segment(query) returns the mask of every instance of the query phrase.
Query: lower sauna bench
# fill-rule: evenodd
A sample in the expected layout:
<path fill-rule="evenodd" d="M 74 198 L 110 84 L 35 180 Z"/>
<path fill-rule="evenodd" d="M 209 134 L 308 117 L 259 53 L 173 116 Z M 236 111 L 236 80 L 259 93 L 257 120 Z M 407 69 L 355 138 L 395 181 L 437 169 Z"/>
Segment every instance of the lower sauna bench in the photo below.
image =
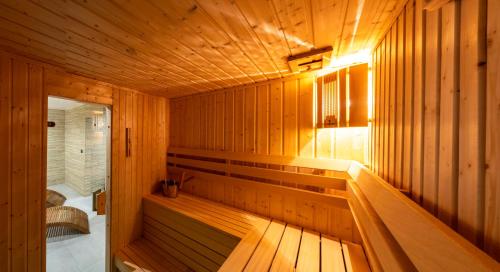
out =
<path fill-rule="evenodd" d="M 265 218 L 234 208 L 186 194 L 180 194 L 177 198 L 173 199 L 157 195 L 150 195 L 143 198 L 144 217 L 142 237 L 121 250 L 115 257 L 115 267 L 121 271 L 295 271 L 370 271 L 363 248 L 359 245 L 278 221 Z"/>

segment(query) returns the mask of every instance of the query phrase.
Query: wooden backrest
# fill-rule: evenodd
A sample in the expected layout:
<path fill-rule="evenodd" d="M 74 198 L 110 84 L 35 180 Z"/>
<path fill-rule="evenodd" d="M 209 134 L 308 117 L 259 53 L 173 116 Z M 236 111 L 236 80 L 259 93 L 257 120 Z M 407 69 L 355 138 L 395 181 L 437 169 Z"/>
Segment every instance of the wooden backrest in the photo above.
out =
<path fill-rule="evenodd" d="M 169 148 L 168 160 L 169 171 L 184 171 L 193 178 L 184 184 L 183 191 L 234 207 L 327 234 L 347 240 L 357 242 L 361 241 L 347 201 L 346 180 L 350 162 L 342 160 L 317 160 L 311 159 L 261 155 L 232 152 L 203 151 L 199 150 L 178 148 Z"/>
<path fill-rule="evenodd" d="M 360 230 L 366 252 L 373 270 L 380 271 L 480 271 L 500 271 L 500 265 L 490 257 L 404 195 L 359 163 L 353 162 L 348 172 L 352 179 L 348 183 L 348 189 L 351 195 L 350 203 L 354 217 Z"/>

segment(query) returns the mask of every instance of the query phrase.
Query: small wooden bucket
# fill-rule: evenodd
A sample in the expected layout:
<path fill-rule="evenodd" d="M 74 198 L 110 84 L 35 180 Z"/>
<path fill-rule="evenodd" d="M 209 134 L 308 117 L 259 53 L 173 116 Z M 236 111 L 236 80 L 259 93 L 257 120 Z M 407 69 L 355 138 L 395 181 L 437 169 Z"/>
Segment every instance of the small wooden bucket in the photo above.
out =
<path fill-rule="evenodd" d="M 178 194 L 178 188 L 177 184 L 173 185 L 171 185 L 163 184 L 163 194 L 168 197 L 171 198 L 176 198 Z"/>

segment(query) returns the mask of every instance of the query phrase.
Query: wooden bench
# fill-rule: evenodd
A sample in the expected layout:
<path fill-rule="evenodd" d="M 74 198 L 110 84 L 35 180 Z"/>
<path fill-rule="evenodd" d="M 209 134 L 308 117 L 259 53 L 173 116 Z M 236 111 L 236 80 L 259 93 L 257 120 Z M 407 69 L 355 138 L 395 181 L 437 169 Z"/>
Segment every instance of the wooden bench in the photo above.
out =
<path fill-rule="evenodd" d="M 167 253 L 161 248 L 146 239 L 139 239 L 128 245 L 115 255 L 115 266 L 120 271 L 193 271 L 188 267 L 179 261 L 173 256 Z"/>
<path fill-rule="evenodd" d="M 319 232 L 322 246 L 324 234 L 363 244 L 363 249 L 373 271 L 440 271 L 444 270 L 463 271 L 500 271 L 500 264 L 494 260 L 385 181 L 360 164 L 354 161 L 249 154 L 240 152 L 202 151 L 196 149 L 170 148 L 168 156 L 169 171 L 175 170 L 186 171 L 195 178 L 187 184 L 185 191 L 207 198 L 269 217 Z M 239 264 L 253 254 L 248 252 L 235 263 Z M 224 264 L 223 268 L 228 264 L 239 249 L 237 248 Z M 263 234 L 267 230 L 260 230 L 256 225 L 256 230 Z"/>
<path fill-rule="evenodd" d="M 369 271 L 368 264 L 361 246 L 288 224 L 265 218 L 211 201 L 181 193 L 178 198 L 172 199 L 157 195 L 146 196 L 143 200 L 144 215 L 143 228 L 143 237 L 124 248 L 115 257 L 115 265 L 121 271 L 143 270 L 148 271 L 262 271 L 266 270 L 279 271 L 321 271 L 333 271 L 337 268 L 349 271 Z"/>
<path fill-rule="evenodd" d="M 500 271 L 500 264 L 486 254 L 403 194 L 369 170 L 357 162 L 353 162 L 348 171 L 351 178 L 348 182 L 348 189 L 350 193 L 349 204 L 362 238 L 364 248 L 372 270 L 377 271 Z"/>
<path fill-rule="evenodd" d="M 244 238 L 228 258 L 219 271 L 370 271 L 368 264 L 361 246 L 350 242 L 344 241 L 312 231 L 274 220 L 267 224 L 262 226 L 250 235 Z"/>

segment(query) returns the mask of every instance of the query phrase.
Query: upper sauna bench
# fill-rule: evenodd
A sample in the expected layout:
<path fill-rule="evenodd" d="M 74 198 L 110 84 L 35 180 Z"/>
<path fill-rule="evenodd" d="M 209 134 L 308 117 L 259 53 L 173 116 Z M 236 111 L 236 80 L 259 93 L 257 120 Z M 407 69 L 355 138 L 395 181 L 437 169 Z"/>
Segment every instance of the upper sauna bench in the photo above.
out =
<path fill-rule="evenodd" d="M 157 194 L 143 196 L 142 238 L 124 247 L 115 257 L 114 264 L 122 271 L 141 269 L 148 271 L 268 271 L 370 271 L 500 271 L 498 263 L 403 194 L 362 165 L 354 161 L 323 159 L 291 158 L 276 156 L 208 151 L 178 148 L 170 148 L 168 156 L 168 170 L 172 172 L 181 171 L 194 178 L 184 184 L 180 195 L 173 199 Z"/>

